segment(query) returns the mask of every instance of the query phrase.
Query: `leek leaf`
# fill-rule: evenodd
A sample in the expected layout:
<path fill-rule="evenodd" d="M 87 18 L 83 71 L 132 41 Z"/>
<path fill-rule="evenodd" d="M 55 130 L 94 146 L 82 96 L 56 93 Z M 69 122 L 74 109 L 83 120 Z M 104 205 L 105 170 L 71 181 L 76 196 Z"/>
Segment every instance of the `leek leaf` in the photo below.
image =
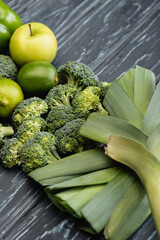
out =
<path fill-rule="evenodd" d="M 109 221 L 104 230 L 104 234 L 107 240 L 108 239 L 121 240 L 128 239 L 146 219 L 149 215 L 150 214 L 150 210 L 148 201 L 146 193 L 144 188 L 140 181 L 134 181 L 134 182 L 130 187 L 126 193 L 113 212 L 109 220 Z"/>
<path fill-rule="evenodd" d="M 107 92 L 103 101 L 103 104 L 105 108 L 106 108 L 110 115 L 120 118 L 128 122 L 136 127 L 141 129 L 142 125 L 142 121 L 143 119 L 142 115 L 134 104 L 134 103 L 131 98 L 130 98 L 126 92 L 119 83 L 119 81 L 115 79 Z"/>
<path fill-rule="evenodd" d="M 137 107 L 143 116 L 144 116 L 147 109 L 150 101 L 155 89 L 155 76 L 153 72 L 149 70 L 139 66 L 136 66 L 135 74 L 134 89 L 134 102 Z"/>
<path fill-rule="evenodd" d="M 147 137 L 145 134 L 135 127 L 134 126 L 119 118 L 102 114 L 96 113 L 92 113 L 85 122 L 80 129 L 80 134 L 85 137 L 102 143 L 107 144 L 108 139 L 110 135 L 119 135 L 136 141 L 142 144 L 142 145 L 146 145 Z"/>
<path fill-rule="evenodd" d="M 113 159 L 117 161 L 126 165 L 134 170 L 137 174 L 141 180 L 146 190 L 148 197 L 153 217 L 157 231 L 160 238 L 160 210 L 159 206 L 160 200 L 160 163 L 158 159 L 142 145 L 138 143 L 120 136 L 111 136 L 109 139 L 106 149 L 105 153 Z"/>
<path fill-rule="evenodd" d="M 147 110 L 143 120 L 142 129 L 145 133 L 149 136 L 160 122 L 160 82 L 159 82 L 152 97 Z"/>

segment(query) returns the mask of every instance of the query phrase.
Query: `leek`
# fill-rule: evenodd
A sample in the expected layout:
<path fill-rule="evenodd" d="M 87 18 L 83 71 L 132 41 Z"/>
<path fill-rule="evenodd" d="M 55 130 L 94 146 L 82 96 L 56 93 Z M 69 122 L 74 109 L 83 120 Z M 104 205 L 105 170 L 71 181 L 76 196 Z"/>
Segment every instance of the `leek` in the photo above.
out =
<path fill-rule="evenodd" d="M 127 173 L 123 171 L 121 171 L 118 175 L 105 186 L 93 199 L 91 199 L 89 203 L 84 206 L 81 210 L 82 214 L 84 217 L 86 221 L 88 221 L 92 228 L 98 233 L 100 233 L 103 229 L 108 221 L 111 215 L 113 210 L 114 210 L 118 203 L 122 198 L 125 193 L 135 179 L 132 175 Z"/>
<path fill-rule="evenodd" d="M 160 200 L 160 163 L 154 155 L 148 151 L 145 147 L 138 143 L 120 136 L 111 136 L 109 139 L 108 144 L 106 148 L 105 153 L 113 159 L 117 161 L 126 165 L 134 170 L 137 174 L 141 180 L 146 190 L 148 197 L 153 217 L 157 231 L 160 238 L 160 210 L 159 206 Z"/>
<path fill-rule="evenodd" d="M 125 121 L 116 117 L 106 115 L 97 113 L 91 113 L 87 120 L 85 122 L 80 129 L 80 134 L 85 137 L 102 143 L 107 144 L 108 139 L 111 134 L 119 135 L 136 141 L 146 146 L 147 136 L 137 128 Z"/>
<path fill-rule="evenodd" d="M 50 178 L 39 181 L 39 185 L 40 184 L 43 186 L 47 186 L 63 182 L 64 181 L 66 181 L 79 176 L 80 175 L 69 175 L 67 176 L 63 176 Z"/>
<path fill-rule="evenodd" d="M 95 185 L 106 183 L 112 180 L 120 171 L 121 170 L 117 167 L 113 167 L 111 168 L 105 169 L 89 173 L 90 174 L 85 174 L 81 176 L 73 178 L 67 181 L 59 182 L 61 183 L 56 184 L 46 187 L 46 191 L 48 190 L 53 192 L 53 191 L 67 188 L 84 186 Z"/>
<path fill-rule="evenodd" d="M 154 130 L 148 138 L 147 141 L 147 147 L 152 154 L 160 161 L 160 123 Z"/>
<path fill-rule="evenodd" d="M 48 196 L 52 201 L 58 207 L 64 211 L 66 211 L 78 218 L 82 218 L 81 210 L 96 194 L 104 188 L 105 184 L 100 185 L 86 187 L 82 187 L 69 189 L 56 194 L 53 194 L 48 188 L 46 192 Z"/>
<path fill-rule="evenodd" d="M 103 104 L 105 108 L 109 113 L 111 115 L 122 119 L 128 122 L 141 130 L 143 117 L 142 115 L 135 105 L 133 101 L 119 83 L 119 81 L 115 79 L 104 97 Z"/>
<path fill-rule="evenodd" d="M 106 239 L 122 240 L 127 239 L 134 233 L 137 229 L 146 219 L 149 216 L 150 212 L 149 204 L 145 190 L 140 181 L 134 181 L 134 182 L 130 187 L 117 206 L 112 213 L 112 214 L 104 230 L 104 234 Z"/>
<path fill-rule="evenodd" d="M 72 175 L 86 173 L 98 170 L 105 169 L 105 168 L 113 166 L 115 164 L 110 158 L 105 155 L 103 150 L 101 149 L 91 149 L 93 150 L 82 151 L 84 152 L 74 154 L 70 156 L 64 158 L 58 161 L 53 164 L 50 164 L 35 170 L 30 173 L 28 175 L 36 181 L 39 182 L 46 179 L 57 177 Z"/>
<path fill-rule="evenodd" d="M 142 129 L 148 136 L 150 135 L 160 122 L 160 110 L 159 112 L 160 106 L 160 82 L 159 82 L 153 95 L 150 102 L 147 110 L 143 120 Z"/>
<path fill-rule="evenodd" d="M 136 106 L 139 110 L 143 116 L 144 116 L 147 109 L 150 101 L 155 89 L 155 76 L 153 72 L 147 69 L 143 68 L 139 66 L 136 66 L 135 74 L 134 87 L 134 102 Z"/>

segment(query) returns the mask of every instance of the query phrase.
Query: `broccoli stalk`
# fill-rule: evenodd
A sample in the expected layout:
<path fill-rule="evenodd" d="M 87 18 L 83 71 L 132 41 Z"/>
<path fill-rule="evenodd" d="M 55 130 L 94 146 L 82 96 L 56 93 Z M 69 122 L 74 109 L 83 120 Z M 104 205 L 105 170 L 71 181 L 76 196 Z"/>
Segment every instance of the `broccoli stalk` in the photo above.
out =
<path fill-rule="evenodd" d="M 59 79 L 61 84 L 68 83 L 68 84 L 76 87 L 78 91 L 80 91 L 89 86 L 97 86 L 99 82 L 99 80 L 98 78 L 88 66 L 80 62 L 76 61 L 70 61 L 65 64 L 59 67 L 58 72 Z"/>
<path fill-rule="evenodd" d="M 12 127 L 10 126 L 3 126 L 1 123 L 0 126 L 0 139 L 3 139 L 5 137 L 12 136 L 14 133 L 14 131 Z"/>

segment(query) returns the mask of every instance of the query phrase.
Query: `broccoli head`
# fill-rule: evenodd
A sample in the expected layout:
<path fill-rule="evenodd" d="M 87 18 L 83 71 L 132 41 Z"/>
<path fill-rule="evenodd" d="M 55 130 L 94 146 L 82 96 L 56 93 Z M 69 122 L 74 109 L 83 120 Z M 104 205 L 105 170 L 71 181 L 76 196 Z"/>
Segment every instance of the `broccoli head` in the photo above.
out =
<path fill-rule="evenodd" d="M 61 138 L 58 143 L 58 148 L 61 153 L 65 155 L 68 155 L 74 153 L 79 152 L 79 145 L 80 145 L 78 141 L 74 138 L 72 137 L 66 136 L 62 138 Z"/>
<path fill-rule="evenodd" d="M 78 89 L 76 90 L 81 90 L 89 86 L 97 86 L 99 79 L 98 78 L 88 66 L 80 62 L 76 61 L 70 61 L 65 64 L 59 67 L 58 72 L 59 79 L 61 84 L 68 83 L 68 84 L 76 87 Z"/>
<path fill-rule="evenodd" d="M 14 62 L 10 56 L 4 55 L 0 55 L 0 78 L 7 78 L 11 79 L 15 81 L 17 78 L 18 71 L 17 68 L 16 64 Z"/>
<path fill-rule="evenodd" d="M 56 141 L 58 148 L 59 151 L 63 154 L 71 153 L 71 148 L 72 150 L 72 152 L 78 152 L 78 147 L 80 150 L 80 146 L 84 144 L 86 141 L 84 137 L 80 136 L 79 131 L 80 128 L 85 121 L 86 120 L 80 119 L 75 119 L 65 124 L 62 128 L 58 129 L 55 133 Z M 69 143 L 67 146 L 67 142 L 69 139 Z M 68 148 L 68 153 L 67 151 Z M 78 142 L 78 146 L 77 144 Z M 63 145 L 64 143 L 64 147 Z M 72 144 L 74 145 L 71 145 Z"/>
<path fill-rule="evenodd" d="M 24 121 L 31 117 L 40 117 L 42 114 L 47 113 L 48 109 L 48 106 L 46 102 L 40 98 L 36 97 L 32 97 L 24 100 L 18 104 L 18 105 L 15 109 L 12 115 L 12 121 L 16 128 L 18 128 L 22 123 Z"/>
<path fill-rule="evenodd" d="M 36 134 L 42 130 L 45 130 L 46 124 L 45 120 L 43 118 L 39 117 L 33 117 L 28 119 L 23 122 L 22 123 L 19 127 L 17 131 L 17 135 L 18 141 L 19 139 L 22 143 L 26 143 L 29 139 L 33 138 Z"/>
<path fill-rule="evenodd" d="M 50 110 L 46 119 L 47 129 L 50 132 L 54 132 L 58 129 L 65 125 L 66 123 L 71 121 L 75 119 L 76 117 L 74 110 L 71 106 L 64 106 L 60 105 L 62 106 L 56 106 Z"/>
<path fill-rule="evenodd" d="M 29 172 L 35 169 L 46 165 L 55 161 L 60 158 L 56 150 L 55 143 L 55 137 L 53 134 L 46 132 L 38 132 L 35 137 L 27 141 L 22 147 L 20 152 L 20 156 L 22 163 L 22 167 L 23 171 L 28 172 Z"/>
<path fill-rule="evenodd" d="M 101 93 L 101 89 L 99 87 L 93 86 L 92 87 L 88 87 L 86 88 L 82 91 L 77 93 L 72 102 L 72 106 L 77 110 L 82 111 L 88 111 L 92 112 L 93 111 L 97 111 L 105 113 L 107 113 L 107 112 L 103 107 L 100 101 Z"/>
<path fill-rule="evenodd" d="M 20 165 L 21 163 L 20 154 L 19 154 L 21 149 L 23 145 L 23 143 L 16 138 L 10 138 L 12 139 L 7 139 L 4 143 L 0 150 L 0 157 L 3 164 L 6 168 L 12 168 L 13 166 Z"/>
<path fill-rule="evenodd" d="M 22 168 L 24 172 L 29 172 L 37 168 L 45 166 L 47 163 L 47 156 L 46 152 L 42 146 L 38 143 L 34 143 L 31 141 L 27 141 L 29 142 L 25 143 L 21 149 L 20 153 L 20 157 L 22 164 Z"/>
<path fill-rule="evenodd" d="M 47 95 L 45 99 L 48 105 L 49 109 L 53 108 L 52 107 L 61 105 L 70 106 L 71 104 L 70 105 L 71 100 L 75 95 L 77 91 L 76 87 L 72 86 L 68 84 L 63 84 L 65 85 L 59 85 L 51 89 Z"/>

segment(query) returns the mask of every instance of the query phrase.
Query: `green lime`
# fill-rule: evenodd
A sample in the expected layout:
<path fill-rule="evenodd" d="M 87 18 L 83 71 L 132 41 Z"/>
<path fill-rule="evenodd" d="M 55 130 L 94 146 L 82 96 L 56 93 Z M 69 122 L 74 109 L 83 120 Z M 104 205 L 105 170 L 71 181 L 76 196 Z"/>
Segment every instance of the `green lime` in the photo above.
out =
<path fill-rule="evenodd" d="M 1 78 L 3 79 L 0 79 L 0 118 L 5 118 L 10 117 L 15 108 L 18 104 L 20 102 L 24 99 L 24 96 L 21 87 L 14 81 L 10 79 L 5 78 Z"/>
<path fill-rule="evenodd" d="M 34 61 L 23 65 L 18 74 L 17 81 L 18 83 L 21 87 L 24 92 L 27 93 L 32 96 L 43 96 L 48 93 L 49 90 L 55 86 L 58 85 L 58 74 L 56 68 L 51 64 L 47 62 L 41 61 Z"/>

